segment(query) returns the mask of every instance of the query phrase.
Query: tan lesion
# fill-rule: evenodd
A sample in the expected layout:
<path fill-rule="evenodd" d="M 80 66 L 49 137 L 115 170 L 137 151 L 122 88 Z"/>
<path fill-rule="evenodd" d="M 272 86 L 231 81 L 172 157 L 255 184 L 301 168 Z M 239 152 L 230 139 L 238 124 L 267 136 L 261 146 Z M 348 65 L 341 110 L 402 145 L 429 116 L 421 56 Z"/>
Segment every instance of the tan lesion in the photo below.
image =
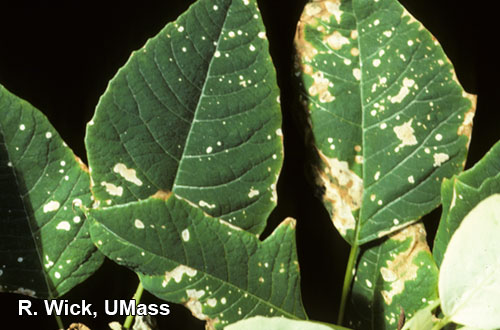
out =
<path fill-rule="evenodd" d="M 317 185 L 324 188 L 324 192 L 322 197 L 324 202 L 331 206 L 331 219 L 334 225 L 342 236 L 346 236 L 347 230 L 354 230 L 356 225 L 356 219 L 353 213 L 361 208 L 363 189 L 363 181 L 355 172 L 350 169 L 347 161 L 342 161 L 336 158 L 330 158 L 325 155 L 319 150 L 317 150 L 321 163 L 315 170 L 315 179 Z"/>
<path fill-rule="evenodd" d="M 164 200 L 165 201 L 169 199 L 171 197 L 172 193 L 173 192 L 168 191 L 158 190 L 156 193 L 151 196 L 151 198 Z"/>
<path fill-rule="evenodd" d="M 88 167 L 78 156 L 74 155 L 75 160 L 78 164 L 81 170 L 88 174 L 89 174 L 89 169 Z"/>
<path fill-rule="evenodd" d="M 386 266 L 380 268 L 381 275 L 385 282 L 390 283 L 390 290 L 382 290 L 381 294 L 386 304 L 391 305 L 394 296 L 400 294 L 404 291 L 406 281 L 416 280 L 419 267 L 414 261 L 417 256 L 422 252 L 431 253 L 426 240 L 426 232 L 423 223 L 416 223 L 405 228 L 389 236 L 389 240 L 394 240 L 401 242 L 411 239 L 410 246 L 405 250 L 400 252 L 392 257 L 392 259 L 386 262 Z"/>
<path fill-rule="evenodd" d="M 468 139 L 467 147 L 468 149 L 470 143 L 472 131 L 473 123 L 473 119 L 475 114 L 477 102 L 477 96 L 475 95 L 464 92 L 463 96 L 470 101 L 471 105 L 471 106 L 468 110 L 464 115 L 464 119 L 462 124 L 458 127 L 457 134 L 466 136 Z"/>
<path fill-rule="evenodd" d="M 323 32 L 325 32 L 324 27 L 319 24 L 319 20 L 327 23 L 331 22 L 332 17 L 340 24 L 342 12 L 340 9 L 341 0 L 314 0 L 311 2 L 307 3 L 298 22 L 295 37 L 295 47 L 299 57 L 303 58 L 305 62 L 310 62 L 317 53 L 318 55 L 318 50 L 307 40 L 305 31 L 307 27 L 317 28 Z M 330 40 L 334 45 L 336 50 L 339 43 L 341 44 L 339 48 L 346 42 L 339 32 L 334 32 L 333 34 L 325 36 L 326 40 Z"/>

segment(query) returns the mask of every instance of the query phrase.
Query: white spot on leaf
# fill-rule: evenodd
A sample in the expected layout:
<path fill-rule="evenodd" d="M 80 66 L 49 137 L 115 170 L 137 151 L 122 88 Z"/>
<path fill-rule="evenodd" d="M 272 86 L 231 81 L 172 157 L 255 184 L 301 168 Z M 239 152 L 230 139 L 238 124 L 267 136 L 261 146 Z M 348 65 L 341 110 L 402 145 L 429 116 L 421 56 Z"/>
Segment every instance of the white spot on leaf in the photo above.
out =
<path fill-rule="evenodd" d="M 401 103 L 403 100 L 410 92 L 409 88 L 413 87 L 415 83 L 416 82 L 412 79 L 404 78 L 403 81 L 403 85 L 400 90 L 398 94 L 394 96 L 390 99 L 392 103 Z"/>
<path fill-rule="evenodd" d="M 44 205 L 43 210 L 44 213 L 53 212 L 59 209 L 60 205 L 61 204 L 57 201 L 51 201 Z"/>
<path fill-rule="evenodd" d="M 112 195 L 113 196 L 122 196 L 123 192 L 123 188 L 121 187 L 119 187 L 111 183 L 108 183 L 103 181 L 102 183 L 101 181 L 101 186 L 104 186 L 108 194 Z"/>
<path fill-rule="evenodd" d="M 250 190 L 249 194 L 248 192 L 248 197 L 251 198 L 259 195 L 259 191 L 255 189 L 252 187 Z"/>
<path fill-rule="evenodd" d="M 399 126 L 395 126 L 394 129 L 393 129 L 397 137 L 401 142 L 398 147 L 399 148 L 406 146 L 416 145 L 418 143 L 416 138 L 414 135 L 414 130 L 411 125 L 412 125 L 413 118 Z"/>
<path fill-rule="evenodd" d="M 116 174 L 117 173 L 121 176 L 126 180 L 139 186 L 142 186 L 143 182 L 139 179 L 137 178 L 136 171 L 135 169 L 128 169 L 125 165 L 121 163 L 117 163 L 114 167 L 113 170 Z"/>
<path fill-rule="evenodd" d="M 438 167 L 442 165 L 442 164 L 448 160 L 449 160 L 449 155 L 444 153 L 437 153 L 433 155 L 434 161 L 433 167 Z"/>
<path fill-rule="evenodd" d="M 206 207 L 210 209 L 212 209 L 216 207 L 216 205 L 214 204 L 210 204 L 202 200 L 200 200 L 198 204 L 199 204 L 200 207 Z"/>
<path fill-rule="evenodd" d="M 180 283 L 182 279 L 184 274 L 185 274 L 190 277 L 194 277 L 197 273 L 197 270 L 194 269 L 184 265 L 180 265 L 168 272 L 165 272 L 164 281 L 162 282 L 162 286 L 165 287 L 172 278 L 176 283 Z"/>
<path fill-rule="evenodd" d="M 139 219 L 135 219 L 134 224 L 134 226 L 138 229 L 144 229 L 145 227 L 144 223 Z"/>
<path fill-rule="evenodd" d="M 181 234 L 182 236 L 183 241 L 185 242 L 189 241 L 190 237 L 190 233 L 188 229 L 184 229 Z"/>
<path fill-rule="evenodd" d="M 57 230 L 61 230 L 70 231 L 71 227 L 71 224 L 67 221 L 61 221 L 56 227 Z"/>

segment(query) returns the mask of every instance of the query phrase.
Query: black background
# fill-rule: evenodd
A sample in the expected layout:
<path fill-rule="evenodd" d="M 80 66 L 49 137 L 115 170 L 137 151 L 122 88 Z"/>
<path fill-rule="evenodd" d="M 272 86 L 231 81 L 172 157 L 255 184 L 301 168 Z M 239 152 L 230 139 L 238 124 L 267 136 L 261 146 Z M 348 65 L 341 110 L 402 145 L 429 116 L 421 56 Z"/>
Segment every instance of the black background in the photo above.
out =
<path fill-rule="evenodd" d="M 85 160 L 85 152 L 83 142 L 85 126 L 92 116 L 99 97 L 104 91 L 108 82 L 126 61 L 132 51 L 137 49 L 186 9 L 193 1 L 180 0 L 135 2 L 132 6 L 124 2 L 106 1 L 96 4 L 86 1 L 68 0 L 64 2 L 44 1 L 26 3 L 2 0 L 0 8 L 0 83 L 16 95 L 27 100 L 47 115 L 49 119 L 76 154 Z M 349 248 L 334 229 L 320 202 L 313 197 L 313 192 L 304 179 L 303 148 L 301 135 L 291 119 L 291 112 L 295 110 L 290 78 L 293 36 L 298 19 L 306 0 L 260 0 L 259 4 L 267 30 L 271 53 L 278 75 L 278 81 L 282 91 L 283 127 L 285 138 L 285 163 L 278 185 L 279 205 L 271 215 L 264 239 L 282 219 L 290 215 L 298 220 L 297 231 L 299 261 L 301 269 L 303 301 L 310 318 L 335 323 L 344 272 Z M 467 167 L 479 160 L 500 137 L 498 107 L 498 51 L 495 45 L 499 40 L 493 2 L 485 1 L 417 0 L 400 0 L 402 4 L 434 34 L 455 66 L 459 80 L 467 91 L 479 95 L 478 104 Z M 123 322 L 123 318 L 104 316 L 104 299 L 130 299 L 137 285 L 137 278 L 132 272 L 107 260 L 96 274 L 61 298 L 77 303 L 83 299 L 93 304 L 93 310 L 98 311 L 98 318 L 62 317 L 66 326 L 73 322 L 83 322 L 92 329 L 106 329 L 109 321 Z M 54 318 L 50 316 L 18 317 L 17 312 L 18 300 L 26 297 L 2 292 L 0 296 L 0 315 L 3 325 L 12 320 L 12 329 L 57 329 Z M 189 310 L 171 303 L 171 315 L 157 319 L 162 329 L 203 329 L 205 324 L 191 316 Z M 430 236 L 435 230 L 441 212 L 437 210 L 425 219 Z M 165 303 L 145 292 L 142 303 Z M 44 310 L 41 301 L 33 300 L 34 308 L 40 314 Z"/>

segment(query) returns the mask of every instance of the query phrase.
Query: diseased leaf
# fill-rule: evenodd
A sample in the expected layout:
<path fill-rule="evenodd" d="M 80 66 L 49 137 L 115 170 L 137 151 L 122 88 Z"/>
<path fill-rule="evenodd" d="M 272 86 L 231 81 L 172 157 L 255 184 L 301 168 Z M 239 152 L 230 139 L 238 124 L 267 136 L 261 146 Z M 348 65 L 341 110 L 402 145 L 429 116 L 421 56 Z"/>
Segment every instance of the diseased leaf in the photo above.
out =
<path fill-rule="evenodd" d="M 495 329 L 500 328 L 500 239 L 500 194 L 494 194 L 483 200 L 468 213 L 450 239 L 442 261 L 439 278 L 439 293 L 442 311 L 451 321 L 468 326 L 486 329 Z"/>
<path fill-rule="evenodd" d="M 256 315 L 273 316 L 284 316 L 290 318 L 306 318 L 301 300 L 299 272 L 294 237 L 295 220 L 287 219 L 263 243 L 254 235 L 219 219 L 213 218 L 194 205 L 172 194 L 161 199 L 153 198 L 120 206 L 91 211 L 92 223 L 90 230 L 93 239 L 105 255 L 120 264 L 127 266 L 139 274 L 145 289 L 162 299 L 183 304 L 198 318 L 207 321 L 207 328 L 220 328 L 241 319 Z"/>
<path fill-rule="evenodd" d="M 211 215 L 257 234 L 263 231 L 268 216 L 276 203 L 275 186 L 282 161 L 282 140 L 279 95 L 274 69 L 268 51 L 268 44 L 263 23 L 255 0 L 199 0 L 174 22 L 169 24 L 140 50 L 134 52 L 126 64 L 111 81 L 99 103 L 94 117 L 88 126 L 86 141 L 95 197 L 105 205 L 126 203 L 149 197 L 159 190 L 170 191 L 198 205 Z"/>
<path fill-rule="evenodd" d="M 369 247 L 362 252 L 351 293 L 351 301 L 349 321 L 349 326 L 358 329 L 369 330 L 396 329 L 400 317 L 410 318 L 419 310 L 438 299 L 437 293 L 438 271 L 426 241 L 426 234 L 423 224 L 416 223 L 388 236 L 385 241 L 373 247 Z M 400 316 L 402 310 L 404 316 Z"/>
<path fill-rule="evenodd" d="M 443 180 L 441 191 L 443 210 L 441 218 L 434 242 L 433 253 L 437 264 L 440 265 L 444 254 L 450 239 L 464 218 L 480 201 L 493 194 L 500 193 L 500 142 L 497 142 L 485 156 L 470 169 L 448 180 Z"/>
<path fill-rule="evenodd" d="M 322 323 L 310 321 L 304 321 L 287 319 L 282 317 L 268 317 L 256 316 L 243 320 L 239 321 L 226 327 L 225 330 L 253 330 L 257 329 L 276 330 L 332 330 L 330 329 L 339 330 L 349 330 L 343 327 Z"/>
<path fill-rule="evenodd" d="M 0 259 L 2 265 L 0 269 L 0 291 L 14 292 L 42 298 L 57 298 L 94 273 L 103 261 L 103 255 L 98 252 L 90 239 L 84 216 L 78 209 L 82 206 L 90 206 L 91 201 L 89 176 L 85 166 L 65 144 L 45 116 L 28 103 L 12 94 L 0 85 L 0 184 L 2 188 L 0 194 Z"/>
<path fill-rule="evenodd" d="M 323 201 L 331 216 L 335 226 L 347 241 L 362 244 L 386 235 L 416 221 L 438 205 L 440 184 L 443 178 L 452 176 L 463 168 L 475 109 L 475 97 L 464 92 L 457 80 L 452 65 L 433 36 L 395 0 L 314 0 L 307 4 L 298 25 L 295 42 L 297 53 L 296 72 L 301 88 L 301 101 L 306 111 L 304 124 L 310 132 L 306 135 L 317 159 L 314 169 L 317 185 L 323 188 Z M 355 238 L 356 224 L 360 225 Z"/>

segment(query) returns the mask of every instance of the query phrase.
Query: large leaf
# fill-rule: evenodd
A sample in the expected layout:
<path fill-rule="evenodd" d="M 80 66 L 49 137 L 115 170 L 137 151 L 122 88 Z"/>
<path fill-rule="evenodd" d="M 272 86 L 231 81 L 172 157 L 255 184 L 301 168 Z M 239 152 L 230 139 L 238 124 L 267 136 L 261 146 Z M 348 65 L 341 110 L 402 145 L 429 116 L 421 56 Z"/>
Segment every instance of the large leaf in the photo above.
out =
<path fill-rule="evenodd" d="M 400 319 L 410 318 L 420 309 L 437 300 L 438 270 L 426 241 L 426 234 L 423 224 L 417 223 L 407 227 L 400 231 L 392 234 L 382 243 L 364 250 L 359 262 L 351 294 L 351 312 L 349 325 L 356 329 L 371 330 L 395 329 Z"/>
<path fill-rule="evenodd" d="M 82 206 L 89 207 L 91 203 L 90 182 L 86 168 L 65 144 L 45 116 L 31 105 L 15 96 L 0 85 L 0 184 L 2 188 L 0 194 L 0 258 L 2 266 L 0 270 L 0 291 L 15 292 L 43 298 L 54 298 L 63 294 L 92 274 L 102 264 L 103 258 L 92 243 L 82 213 L 78 210 Z"/>
<path fill-rule="evenodd" d="M 436 236 L 433 248 L 434 257 L 438 265 L 440 265 L 445 251 L 451 237 L 464 218 L 480 201 L 489 196 L 496 193 L 500 193 L 500 142 L 497 142 L 483 158 L 470 169 L 448 180 L 443 181 L 441 192 L 442 197 L 443 211 Z"/>
<path fill-rule="evenodd" d="M 94 192 L 97 199 L 107 205 L 124 203 L 149 197 L 158 190 L 171 191 L 202 207 L 206 212 L 252 232 L 259 233 L 263 230 L 267 217 L 276 203 L 275 186 L 282 161 L 282 142 L 279 94 L 274 69 L 268 51 L 268 44 L 260 14 L 255 0 L 199 0 L 174 22 L 169 24 L 155 37 L 149 40 L 143 48 L 134 53 L 126 64 L 111 81 L 107 90 L 100 100 L 93 120 L 89 123 L 86 140 Z"/>
<path fill-rule="evenodd" d="M 441 266 L 439 278 L 439 292 L 442 312 L 452 321 L 463 325 L 485 329 L 495 329 L 500 328 L 500 239 L 500 194 L 494 194 L 483 200 L 468 213 L 449 241 Z"/>
<path fill-rule="evenodd" d="M 464 92 L 457 80 L 452 66 L 438 43 L 427 30 L 406 11 L 396 0 L 315 0 L 306 5 L 298 26 L 295 43 L 297 51 L 296 73 L 301 83 L 301 101 L 305 109 L 311 147 L 318 156 L 315 167 L 316 183 L 324 189 L 323 200 L 337 229 L 350 242 L 364 243 L 388 234 L 418 219 L 438 205 L 441 180 L 458 172 L 463 168 L 475 107 L 475 98 Z M 355 234 L 356 224 L 359 224 L 356 238 Z"/>
<path fill-rule="evenodd" d="M 225 327 L 225 330 L 253 330 L 257 329 L 276 330 L 332 330 L 330 329 L 339 330 L 349 330 L 349 329 L 339 326 L 311 321 L 293 320 L 281 317 L 268 317 L 256 316 L 248 319 L 242 320 Z"/>
<path fill-rule="evenodd" d="M 184 304 L 197 318 L 208 321 L 207 328 L 221 328 L 225 325 L 253 315 L 276 316 L 285 316 L 289 318 L 306 318 L 302 305 L 299 284 L 299 272 L 295 247 L 294 228 L 296 223 L 291 219 L 285 220 L 263 243 L 254 235 L 219 219 L 213 218 L 194 205 L 174 195 L 169 194 L 123 205 L 91 211 L 93 221 L 89 231 L 103 253 L 118 263 L 127 266 L 139 274 L 145 289 L 163 299 Z"/>

